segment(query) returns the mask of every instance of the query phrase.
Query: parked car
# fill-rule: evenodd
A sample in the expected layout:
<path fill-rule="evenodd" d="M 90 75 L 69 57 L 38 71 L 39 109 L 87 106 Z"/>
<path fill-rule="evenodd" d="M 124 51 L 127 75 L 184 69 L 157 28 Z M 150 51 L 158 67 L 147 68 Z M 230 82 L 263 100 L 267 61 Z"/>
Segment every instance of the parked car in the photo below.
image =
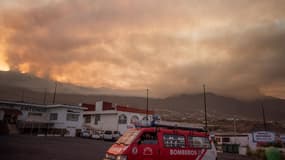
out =
<path fill-rule="evenodd" d="M 112 139 L 114 140 L 118 140 L 121 136 L 120 132 L 118 131 L 113 131 L 113 135 Z"/>
<path fill-rule="evenodd" d="M 109 130 L 105 130 L 103 135 L 103 139 L 106 140 L 113 140 L 113 132 Z"/>
<path fill-rule="evenodd" d="M 91 136 L 90 131 L 86 130 L 81 132 L 81 137 L 88 138 L 92 137 Z"/>
<path fill-rule="evenodd" d="M 103 139 L 103 133 L 105 132 L 101 131 L 95 131 L 91 136 L 92 139 Z"/>
<path fill-rule="evenodd" d="M 106 130 L 103 135 L 103 139 L 106 140 L 111 140 L 115 141 L 118 140 L 121 135 L 119 131 L 114 131 Z"/>

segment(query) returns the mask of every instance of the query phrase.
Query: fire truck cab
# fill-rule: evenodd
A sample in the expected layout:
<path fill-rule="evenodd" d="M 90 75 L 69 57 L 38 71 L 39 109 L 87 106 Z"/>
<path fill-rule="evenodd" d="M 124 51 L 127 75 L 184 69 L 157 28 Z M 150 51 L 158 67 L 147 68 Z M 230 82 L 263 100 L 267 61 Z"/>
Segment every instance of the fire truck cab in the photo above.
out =
<path fill-rule="evenodd" d="M 209 134 L 205 130 L 196 128 L 181 128 L 177 127 L 171 128 L 163 126 L 156 126 L 154 127 L 138 128 L 130 129 L 119 139 L 110 147 L 106 153 L 104 160 L 216 160 L 217 156 L 216 150 L 214 144 L 209 138 Z"/>

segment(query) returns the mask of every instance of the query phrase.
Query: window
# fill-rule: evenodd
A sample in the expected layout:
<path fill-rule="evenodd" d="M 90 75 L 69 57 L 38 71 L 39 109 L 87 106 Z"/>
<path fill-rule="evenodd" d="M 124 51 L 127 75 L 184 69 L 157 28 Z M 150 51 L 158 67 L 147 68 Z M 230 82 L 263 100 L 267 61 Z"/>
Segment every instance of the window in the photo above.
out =
<path fill-rule="evenodd" d="M 121 114 L 120 116 L 119 114 L 118 123 L 121 124 L 127 124 L 127 116 L 125 114 Z"/>
<path fill-rule="evenodd" d="M 58 118 L 58 114 L 56 113 L 51 113 L 50 116 L 50 120 L 57 120 Z"/>
<path fill-rule="evenodd" d="M 131 122 L 129 123 L 134 124 L 135 124 L 139 121 L 139 117 L 135 115 L 133 116 L 132 116 L 130 120 Z"/>
<path fill-rule="evenodd" d="M 144 116 L 142 120 L 144 121 L 148 120 L 146 116 L 145 117 Z"/>
<path fill-rule="evenodd" d="M 190 147 L 197 148 L 211 148 L 210 143 L 208 137 L 188 137 L 188 140 Z"/>
<path fill-rule="evenodd" d="M 79 114 L 76 114 L 68 113 L 66 119 L 68 121 L 78 121 L 79 119 Z"/>
<path fill-rule="evenodd" d="M 181 135 L 172 135 L 166 134 L 164 135 L 163 136 L 164 146 L 167 147 L 183 148 L 185 147 L 185 137 Z"/>
<path fill-rule="evenodd" d="M 100 120 L 100 115 L 95 115 L 95 124 L 97 125 Z"/>
<path fill-rule="evenodd" d="M 89 115 L 84 116 L 85 118 L 85 123 L 90 123 L 91 121 L 91 116 Z"/>
<path fill-rule="evenodd" d="M 143 133 L 140 139 L 139 143 L 142 144 L 157 144 L 157 134 L 152 132 L 145 132 L 147 133 Z"/>

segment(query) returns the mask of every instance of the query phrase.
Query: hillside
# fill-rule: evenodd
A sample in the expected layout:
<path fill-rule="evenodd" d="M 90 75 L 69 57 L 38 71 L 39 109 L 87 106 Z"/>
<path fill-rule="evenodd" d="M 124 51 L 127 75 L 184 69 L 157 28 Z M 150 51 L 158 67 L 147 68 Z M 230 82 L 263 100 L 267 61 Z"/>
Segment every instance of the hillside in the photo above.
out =
<path fill-rule="evenodd" d="M 217 95 L 213 93 L 207 93 L 207 105 L 209 120 L 216 120 L 237 117 L 240 119 L 251 120 L 261 120 L 261 104 L 264 105 L 267 120 L 281 121 L 285 121 L 285 100 L 269 97 L 264 97 L 260 99 L 250 100 L 243 100 Z M 0 99 L 5 100 L 21 101 L 37 103 L 45 103 L 50 104 L 53 100 L 53 94 L 54 82 L 47 80 L 34 77 L 29 75 L 25 75 L 17 73 L 0 72 Z M 149 107 L 159 113 L 164 117 L 168 119 L 191 121 L 202 121 L 204 112 L 203 95 L 201 94 L 185 94 L 164 98 L 149 98 Z M 94 103 L 99 100 L 109 101 L 114 103 L 136 107 L 145 108 L 146 104 L 146 97 L 127 96 L 123 94 L 122 96 L 116 95 L 108 95 L 104 90 L 86 88 L 69 84 L 59 84 L 58 86 L 55 102 L 58 103 L 69 104 L 90 103 Z"/>

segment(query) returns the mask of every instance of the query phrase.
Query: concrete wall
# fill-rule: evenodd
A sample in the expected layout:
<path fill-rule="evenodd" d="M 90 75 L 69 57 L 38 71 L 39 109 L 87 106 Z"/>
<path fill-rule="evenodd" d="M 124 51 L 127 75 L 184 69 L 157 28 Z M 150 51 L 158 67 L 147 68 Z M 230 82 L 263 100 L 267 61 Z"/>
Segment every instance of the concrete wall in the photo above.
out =
<path fill-rule="evenodd" d="M 118 111 L 117 120 L 117 124 L 118 122 L 119 116 L 123 114 L 127 117 L 127 124 L 118 124 L 118 131 L 123 134 L 126 130 L 130 128 L 134 128 L 136 126 L 132 123 L 131 122 L 132 117 L 138 117 L 138 119 L 139 121 L 143 119 L 146 116 L 143 114 L 128 112 L 124 112 Z"/>
<path fill-rule="evenodd" d="M 85 111 L 84 113 L 86 116 L 91 115 L 91 119 L 90 123 L 85 123 L 85 119 L 83 120 L 84 124 L 83 126 L 86 128 L 89 128 L 101 130 L 106 130 L 119 131 L 122 133 L 124 133 L 128 128 L 132 128 L 136 127 L 131 122 L 131 118 L 134 116 L 138 117 L 138 120 L 142 120 L 145 116 L 145 114 L 136 113 L 130 112 L 126 112 L 114 110 L 103 110 L 103 101 L 99 101 L 97 102 L 96 103 L 96 111 Z M 121 115 L 124 114 L 127 118 L 127 123 L 125 124 L 119 124 L 118 122 L 120 115 Z M 97 125 L 96 123 L 95 125 L 95 119 L 96 115 L 100 115 L 100 120 Z M 149 120 L 151 120 L 152 119 L 152 115 L 149 115 Z"/>
<path fill-rule="evenodd" d="M 103 105 L 103 101 L 100 101 L 96 102 L 96 112 L 102 112 Z"/>
<path fill-rule="evenodd" d="M 241 146 L 248 146 L 249 144 L 249 139 L 246 135 L 246 137 L 240 137 L 236 136 L 238 137 L 230 137 L 230 143 L 233 144 L 239 144 Z"/>
<path fill-rule="evenodd" d="M 48 113 L 44 112 L 31 111 L 21 110 L 22 114 L 18 116 L 18 120 L 22 121 L 37 122 L 46 122 L 48 119 Z"/>
<path fill-rule="evenodd" d="M 98 130 L 106 130 L 119 131 L 122 133 L 123 133 L 129 128 L 134 128 L 135 126 L 131 122 L 132 117 L 134 116 L 138 117 L 138 120 L 142 120 L 145 116 L 145 114 L 143 114 L 128 112 L 116 111 L 112 110 L 114 111 L 104 111 L 98 112 L 100 111 L 92 112 L 87 112 L 89 115 L 92 114 L 90 123 L 85 123 L 85 118 L 83 121 L 85 127 L 88 128 L 92 128 Z M 118 124 L 119 116 L 123 114 L 127 117 L 127 123 L 125 124 Z M 95 114 L 98 115 L 100 115 L 100 120 L 97 125 L 96 123 L 95 125 Z M 149 119 L 151 119 L 151 115 L 150 114 Z"/>
<path fill-rule="evenodd" d="M 0 107 L 2 108 L 15 109 L 19 110 L 23 113 L 19 115 L 17 120 L 24 122 L 44 123 L 44 124 L 48 123 L 52 123 L 54 125 L 50 125 L 49 128 L 53 128 L 64 129 L 69 130 L 68 135 L 73 136 L 75 136 L 75 133 L 76 129 L 81 129 L 83 124 L 83 108 L 80 108 L 76 106 L 62 105 L 37 105 L 25 103 L 7 102 L 6 101 L 1 103 Z M 76 114 L 79 116 L 77 121 L 73 121 L 67 120 L 67 115 L 68 113 L 72 114 Z M 50 114 L 53 113 L 57 113 L 57 120 L 50 120 Z M 1 111 L 0 114 L 0 120 L 4 118 Z"/>
<path fill-rule="evenodd" d="M 118 122 L 117 115 L 115 114 L 110 114 L 112 115 L 107 114 L 105 115 L 101 115 L 101 119 L 98 124 L 99 124 L 99 127 L 103 129 L 101 130 L 110 130 L 114 131 L 118 130 Z"/>
<path fill-rule="evenodd" d="M 79 109 L 75 109 L 61 108 L 51 108 L 53 109 L 49 109 L 48 112 L 49 116 L 48 117 L 53 113 L 57 113 L 58 115 L 57 120 L 51 120 L 48 118 L 49 121 L 54 123 L 53 129 L 54 128 L 63 128 L 67 130 L 69 132 L 64 136 L 75 136 L 76 129 L 80 129 L 82 128 L 83 120 L 83 111 Z M 79 115 L 78 121 L 71 121 L 67 120 L 67 114 L 74 114 Z M 72 112 L 68 112 L 68 110 L 74 111 Z"/>
<path fill-rule="evenodd" d="M 143 119 L 145 116 L 145 114 L 141 114 L 137 113 L 127 112 L 117 111 L 117 114 L 110 115 L 106 114 L 101 114 L 101 120 L 99 124 L 99 127 L 103 128 L 103 130 L 109 130 L 118 131 L 123 134 L 126 130 L 130 128 L 134 128 L 135 126 L 131 121 L 132 117 L 138 117 L 138 119 L 139 121 Z M 120 124 L 118 123 L 120 115 L 125 115 L 127 118 L 127 123 L 125 124 Z M 150 121 L 151 120 L 151 116 L 149 116 Z"/>

